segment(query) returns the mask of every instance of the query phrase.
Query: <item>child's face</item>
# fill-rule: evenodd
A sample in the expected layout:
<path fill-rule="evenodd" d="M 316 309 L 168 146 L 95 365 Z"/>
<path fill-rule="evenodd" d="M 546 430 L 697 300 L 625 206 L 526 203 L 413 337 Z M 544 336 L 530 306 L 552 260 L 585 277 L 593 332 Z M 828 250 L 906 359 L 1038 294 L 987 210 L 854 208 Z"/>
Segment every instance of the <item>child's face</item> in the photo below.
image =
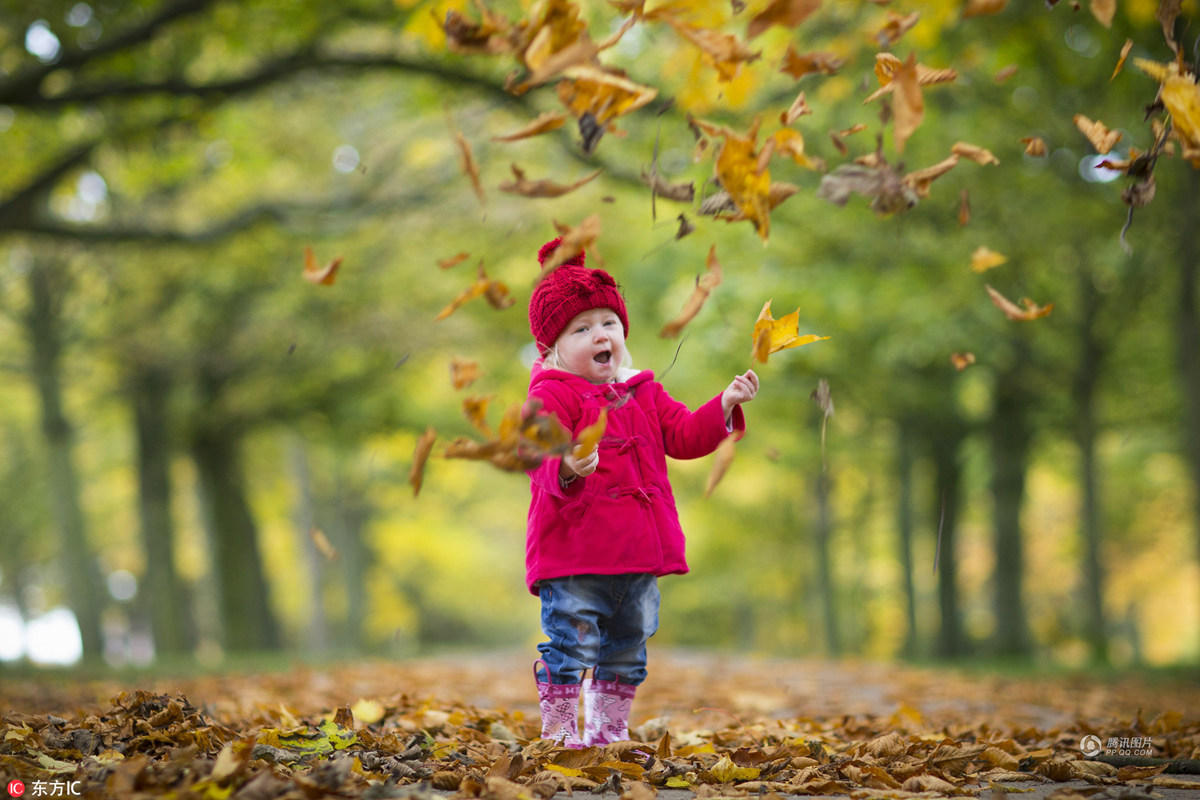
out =
<path fill-rule="evenodd" d="M 616 379 L 620 365 L 624 362 L 626 355 L 623 324 L 616 313 L 609 308 L 594 308 L 576 315 L 569 323 L 555 342 L 559 360 L 564 369 L 597 384 L 611 382 Z"/>

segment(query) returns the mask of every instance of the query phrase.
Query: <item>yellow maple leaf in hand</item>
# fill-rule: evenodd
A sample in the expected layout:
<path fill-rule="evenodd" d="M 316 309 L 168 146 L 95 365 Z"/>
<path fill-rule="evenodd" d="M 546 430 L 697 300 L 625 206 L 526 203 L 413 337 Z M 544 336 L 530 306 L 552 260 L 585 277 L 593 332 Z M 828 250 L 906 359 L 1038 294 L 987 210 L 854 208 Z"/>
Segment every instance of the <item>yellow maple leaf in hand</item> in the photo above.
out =
<path fill-rule="evenodd" d="M 773 318 L 770 307 L 772 301 L 768 300 L 764 305 L 755 324 L 753 335 L 752 357 L 762 363 L 766 363 L 770 354 L 783 350 L 802 346 L 818 341 L 829 339 L 831 337 L 812 334 L 801 335 L 798 333 L 799 321 L 799 309 L 777 320 Z"/>

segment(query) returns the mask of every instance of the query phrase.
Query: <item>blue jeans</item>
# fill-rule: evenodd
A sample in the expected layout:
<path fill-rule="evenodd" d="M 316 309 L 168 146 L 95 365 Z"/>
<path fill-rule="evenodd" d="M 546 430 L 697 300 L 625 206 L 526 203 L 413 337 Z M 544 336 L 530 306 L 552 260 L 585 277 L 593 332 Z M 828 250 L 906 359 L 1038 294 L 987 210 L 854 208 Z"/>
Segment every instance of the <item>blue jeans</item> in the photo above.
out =
<path fill-rule="evenodd" d="M 646 678 L 646 642 L 657 630 L 660 599 L 656 576 L 649 574 L 628 574 L 624 575 L 580 575 L 540 581 L 538 585 L 542 606 L 542 628 L 550 640 L 537 646 L 549 671 L 551 682 L 557 684 L 580 684 L 588 667 L 593 669 L 594 679 L 640 685 Z M 546 680 L 540 673 L 538 680 Z"/>

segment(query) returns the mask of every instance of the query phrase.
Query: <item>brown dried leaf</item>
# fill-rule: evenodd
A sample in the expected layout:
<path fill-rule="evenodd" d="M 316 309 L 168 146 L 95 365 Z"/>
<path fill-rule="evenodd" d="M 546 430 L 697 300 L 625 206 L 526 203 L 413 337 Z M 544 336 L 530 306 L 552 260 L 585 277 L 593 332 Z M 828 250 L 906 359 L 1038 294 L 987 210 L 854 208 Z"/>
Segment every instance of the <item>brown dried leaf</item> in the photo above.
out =
<path fill-rule="evenodd" d="M 907 186 L 911 187 L 918 197 L 924 198 L 928 197 L 932 182 L 955 167 L 959 160 L 959 156 L 952 153 L 949 157 L 938 163 L 905 175 L 903 181 Z"/>
<path fill-rule="evenodd" d="M 503 135 L 491 137 L 493 141 L 503 141 L 508 142 L 521 140 L 542 134 L 562 127 L 568 116 L 565 112 L 545 112 L 529 123 L 516 131 Z"/>
<path fill-rule="evenodd" d="M 1118 60 L 1110 77 L 1110 81 L 1114 79 L 1121 71 L 1133 47 L 1133 39 L 1127 38 L 1120 52 Z"/>
<path fill-rule="evenodd" d="M 1094 17 L 1103 25 L 1107 28 L 1111 28 L 1113 19 L 1116 11 L 1116 0 L 1091 0 L 1090 9 Z"/>
<path fill-rule="evenodd" d="M 482 261 L 480 261 L 476 280 L 445 307 L 435 316 L 435 321 L 440 321 L 448 317 L 472 299 L 483 296 L 494 309 L 501 310 L 514 304 L 515 300 L 510 296 L 508 286 L 500 281 L 489 279 L 486 274 Z"/>
<path fill-rule="evenodd" d="M 1040 307 L 1029 298 L 1022 298 L 1022 307 L 1009 300 L 989 285 L 986 289 L 992 301 L 1005 315 L 1009 319 L 1015 321 L 1031 321 L 1047 316 L 1052 310 L 1055 304 L 1051 303 Z"/>
<path fill-rule="evenodd" d="M 887 48 L 891 46 L 916 25 L 920 17 L 920 11 L 914 11 L 907 15 L 902 15 L 890 10 L 887 13 L 887 20 L 883 27 L 876 33 L 875 38 L 881 48 Z"/>
<path fill-rule="evenodd" d="M 996 72 L 993 79 L 997 83 L 1003 83 L 1016 74 L 1019 68 L 1015 63 L 1002 68 Z"/>
<path fill-rule="evenodd" d="M 451 381 L 456 390 L 461 390 L 479 378 L 479 365 L 477 361 L 453 357 L 450 364 Z"/>
<path fill-rule="evenodd" d="M 711 247 L 706 260 L 706 272 L 697 278 L 695 286 L 692 292 L 678 316 L 663 326 L 660 332 L 660 338 L 676 338 L 682 330 L 699 312 L 713 289 L 722 282 L 722 272 L 720 264 L 716 257 L 714 243 Z"/>
<path fill-rule="evenodd" d="M 799 117 L 813 113 L 806 101 L 805 92 L 801 91 L 791 105 L 788 110 L 782 113 L 780 118 L 783 125 L 790 125 Z"/>
<path fill-rule="evenodd" d="M 709 497 L 726 473 L 734 458 L 735 454 L 737 434 L 731 434 L 723 439 L 715 451 L 713 466 L 706 481 L 705 492 L 705 497 Z"/>
<path fill-rule="evenodd" d="M 761 12 L 751 19 L 747 29 L 747 39 L 753 39 L 772 26 L 777 25 L 793 28 L 799 25 L 809 16 L 820 8 L 821 0 L 771 0 L 767 7 Z"/>
<path fill-rule="evenodd" d="M 437 263 L 440 269 L 448 269 L 453 267 L 469 258 L 469 253 L 465 252 L 460 252 L 455 255 L 438 261 Z"/>
<path fill-rule="evenodd" d="M 888 164 L 882 163 L 876 166 L 857 164 L 844 164 L 823 177 L 817 192 L 818 196 L 840 206 L 844 206 L 853 192 L 872 198 L 871 208 L 879 214 L 887 215 L 912 208 L 919 202 L 920 198 L 916 191 Z"/>
<path fill-rule="evenodd" d="M 1083 115 L 1078 113 L 1073 116 L 1073 121 L 1077 128 L 1086 136 L 1098 153 L 1107 154 L 1122 137 L 1121 132 L 1109 130 L 1101 121 L 1094 121 Z"/>
<path fill-rule="evenodd" d="M 761 57 L 761 51 L 752 51 L 733 35 L 695 26 L 681 21 L 671 15 L 664 19 L 677 33 L 700 49 L 717 70 L 719 80 L 723 82 L 732 80 L 739 72 L 743 63 L 750 63 Z"/>
<path fill-rule="evenodd" d="M 543 265 L 541 271 L 534 282 L 535 286 L 554 270 L 586 249 L 593 246 L 600 233 L 600 217 L 594 214 L 586 218 L 575 228 L 561 224 L 555 221 L 554 225 L 562 236 L 562 242 L 547 259 Z"/>
<path fill-rule="evenodd" d="M 969 223 L 971 216 L 971 210 L 968 190 L 964 188 L 960 192 L 960 201 L 958 213 L 958 222 L 961 226 L 965 226 Z"/>
<path fill-rule="evenodd" d="M 674 201 L 691 203 L 694 199 L 695 190 L 693 182 L 672 184 L 667 182 L 655 171 L 651 173 L 641 172 L 641 180 L 652 189 L 653 194 L 657 197 L 663 197 Z"/>
<path fill-rule="evenodd" d="M 1045 141 L 1040 137 L 1023 137 L 1020 141 L 1026 145 L 1024 154 L 1034 157 L 1044 157 L 1047 153 L 1047 147 Z"/>
<path fill-rule="evenodd" d="M 486 205 L 486 198 L 479 174 L 479 169 L 470 146 L 461 132 L 455 132 L 455 141 L 460 153 L 460 163 L 465 174 L 469 177 L 476 195 L 481 205 Z"/>
<path fill-rule="evenodd" d="M 590 182 L 600 175 L 603 170 L 599 169 L 572 184 L 560 184 L 548 179 L 533 181 L 526 179 L 524 171 L 515 164 L 511 164 L 510 168 L 516 180 L 501 183 L 499 187 L 501 191 L 533 198 L 557 198 L 569 193 Z"/>
<path fill-rule="evenodd" d="M 967 18 L 976 16 L 991 15 L 997 14 L 1004 10 L 1007 5 L 1008 0 L 967 0 L 962 12 L 962 17 Z"/>
<path fill-rule="evenodd" d="M 341 265 L 343 259 L 339 257 L 335 258 L 322 268 L 317 262 L 314 252 L 310 246 L 306 246 L 304 256 L 305 262 L 302 277 L 311 283 L 318 285 L 333 285 L 337 276 L 337 272 Z"/>
<path fill-rule="evenodd" d="M 951 149 L 954 154 L 970 159 L 981 165 L 1000 164 L 999 160 L 988 150 L 965 142 L 956 142 Z"/>
<path fill-rule="evenodd" d="M 794 78 L 798 79 L 808 74 L 819 73 L 830 75 L 837 73 L 845 63 L 843 59 L 831 52 L 810 52 L 803 54 L 798 53 L 790 43 L 781 65 L 780 71 L 790 75 Z"/>
<path fill-rule="evenodd" d="M 924 103 L 917 75 L 915 54 L 911 54 L 904 65 L 896 71 L 893 82 L 895 87 L 893 113 L 894 111 L 894 140 L 897 152 L 903 152 L 905 143 L 920 125 L 924 115 Z"/>
<path fill-rule="evenodd" d="M 410 470 L 409 483 L 413 486 L 413 496 L 418 496 L 422 486 L 425 467 L 436 438 L 436 431 L 430 426 L 418 440 L 414 449 L 413 462 Z"/>
<path fill-rule="evenodd" d="M 958 352 L 951 354 L 950 359 L 953 366 L 960 372 L 964 370 L 968 367 L 976 363 L 976 358 L 974 354 L 970 352 Z M 1016 762 L 1014 758 L 1012 769 L 1016 770 Z M 993 750 L 996 748 L 989 748 Z"/>

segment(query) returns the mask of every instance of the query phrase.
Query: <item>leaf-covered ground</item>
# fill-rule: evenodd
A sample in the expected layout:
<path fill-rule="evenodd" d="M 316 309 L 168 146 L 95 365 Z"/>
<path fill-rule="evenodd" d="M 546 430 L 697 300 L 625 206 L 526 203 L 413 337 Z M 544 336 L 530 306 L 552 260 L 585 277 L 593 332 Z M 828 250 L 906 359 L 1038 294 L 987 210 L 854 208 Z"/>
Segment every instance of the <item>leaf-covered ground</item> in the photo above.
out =
<path fill-rule="evenodd" d="M 136 686 L 99 682 L 5 680 L 0 686 L 4 731 L 0 751 L 0 777 L 23 781 L 32 797 L 78 792 L 84 796 L 238 798 L 385 797 L 443 795 L 490 800 L 538 800 L 560 793 L 613 793 L 629 800 L 651 800 L 658 793 L 706 798 L 767 794 L 852 796 L 855 800 L 1030 793 L 1031 798 L 1119 800 L 1200 796 L 1200 777 L 1184 774 L 1200 756 L 1200 683 L 1123 679 L 970 677 L 945 671 L 856 663 L 773 661 L 656 653 L 633 710 L 634 742 L 570 752 L 537 739 L 539 721 L 528 656 L 482 655 L 403 663 L 362 663 L 322 669 L 299 667 L 283 673 L 147 680 Z M 1084 758 L 1080 743 L 1086 735 L 1098 736 L 1107 761 L 1152 759 L 1147 767 Z"/>

